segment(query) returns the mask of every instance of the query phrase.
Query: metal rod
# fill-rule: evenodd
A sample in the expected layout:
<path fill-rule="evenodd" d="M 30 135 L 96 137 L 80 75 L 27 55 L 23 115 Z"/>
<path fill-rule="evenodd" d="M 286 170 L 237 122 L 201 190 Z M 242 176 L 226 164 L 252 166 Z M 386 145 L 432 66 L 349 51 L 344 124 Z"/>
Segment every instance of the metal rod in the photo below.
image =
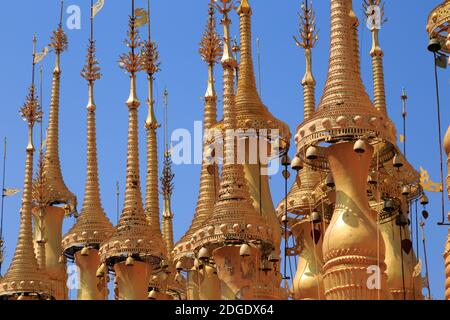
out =
<path fill-rule="evenodd" d="M 119 221 L 120 203 L 120 196 L 119 187 L 119 183 L 120 182 L 116 181 L 116 215 L 117 225 Z"/>
<path fill-rule="evenodd" d="M 0 254 L 2 255 L 2 259 L 0 259 L 0 275 L 2 274 L 2 270 L 3 250 L 3 230 L 4 208 L 5 189 L 6 169 L 7 147 L 7 139 L 8 138 L 4 137 L 3 159 L 3 164 L 2 175 L 3 173 L 2 182 L 2 190 L 1 203 L 0 224 Z"/>
<path fill-rule="evenodd" d="M 400 233 L 400 243 L 401 261 L 402 281 L 403 293 L 403 299 L 406 300 L 406 293 L 405 282 L 404 265 L 403 251 L 402 244 L 403 237 L 402 232 L 402 227 L 403 226 L 399 225 Z"/>
<path fill-rule="evenodd" d="M 437 224 L 440 225 L 450 225 L 449 223 L 445 223 L 445 206 L 444 183 L 443 165 L 442 136 L 441 123 L 440 106 L 439 83 L 438 79 L 437 64 L 436 60 L 437 58 L 435 51 L 434 54 L 434 67 L 436 92 L 437 104 L 437 109 L 438 131 L 439 144 L 440 162 L 440 168 L 441 190 L 441 199 L 442 221 Z"/>
<path fill-rule="evenodd" d="M 402 103 L 402 109 L 403 127 L 403 151 L 405 159 L 406 159 L 406 116 L 407 118 L 406 103 L 407 97 L 405 88 L 403 88 L 402 91 L 402 97 L 401 95 Z"/>
<path fill-rule="evenodd" d="M 431 297 L 431 290 L 429 280 L 429 274 L 427 257 L 426 246 L 426 242 L 424 229 L 425 223 L 422 221 L 420 225 L 421 225 L 422 231 L 422 238 L 424 254 L 425 263 L 426 273 L 427 288 L 428 294 L 428 298 L 430 301 Z"/>
<path fill-rule="evenodd" d="M 258 72 L 259 90 L 259 94 L 261 97 L 262 93 L 261 74 L 261 56 L 260 43 L 260 39 L 258 38 L 256 39 L 257 45 L 258 63 Z"/>
<path fill-rule="evenodd" d="M 284 249 L 285 253 L 284 266 L 284 279 L 287 280 L 287 253 L 288 253 L 287 232 L 288 223 L 287 216 L 288 212 L 287 211 L 288 199 L 287 201 L 288 191 L 288 180 L 285 176 L 284 192 L 285 190 L 285 207 L 284 226 L 285 231 L 284 236 Z M 287 165 L 285 165 L 285 169 L 287 172 Z"/>

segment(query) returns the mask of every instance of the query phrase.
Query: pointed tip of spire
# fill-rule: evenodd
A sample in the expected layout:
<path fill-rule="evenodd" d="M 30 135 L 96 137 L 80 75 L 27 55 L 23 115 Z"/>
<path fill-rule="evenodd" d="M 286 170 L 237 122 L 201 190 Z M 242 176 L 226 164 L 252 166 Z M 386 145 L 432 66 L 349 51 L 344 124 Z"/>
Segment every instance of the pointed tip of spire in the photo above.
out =
<path fill-rule="evenodd" d="M 241 0 L 241 3 L 238 9 L 238 14 L 251 14 L 252 12 L 252 10 L 248 0 Z"/>

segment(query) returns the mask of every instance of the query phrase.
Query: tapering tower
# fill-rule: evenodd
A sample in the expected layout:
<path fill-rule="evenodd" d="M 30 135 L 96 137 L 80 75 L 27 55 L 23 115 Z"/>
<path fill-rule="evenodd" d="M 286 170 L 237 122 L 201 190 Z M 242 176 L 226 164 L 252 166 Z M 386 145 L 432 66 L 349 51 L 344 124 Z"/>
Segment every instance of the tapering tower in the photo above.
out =
<path fill-rule="evenodd" d="M 33 242 L 32 210 L 33 204 L 32 194 L 33 174 L 33 158 L 35 149 L 33 143 L 33 129 L 35 123 L 42 121 L 42 110 L 35 93 L 34 75 L 35 71 L 36 37 L 33 38 L 33 46 L 32 80 L 27 99 L 24 105 L 20 110 L 21 115 L 28 125 L 28 143 L 26 149 L 26 159 L 24 183 L 21 212 L 20 213 L 20 225 L 18 241 L 12 262 L 7 272 L 0 281 L 0 296 L 10 300 L 40 300 L 51 299 L 54 295 L 50 280 L 45 270 L 39 268 L 38 262 L 34 253 Z"/>
<path fill-rule="evenodd" d="M 252 53 L 252 40 L 251 19 L 253 12 L 248 0 L 242 0 L 238 10 L 238 14 L 240 18 L 240 52 L 239 75 L 236 94 L 236 124 L 238 129 L 245 130 L 249 138 L 245 149 L 246 159 L 244 166 L 244 170 L 255 209 L 261 213 L 274 231 L 274 237 L 277 257 L 279 254 L 278 250 L 281 239 L 280 227 L 277 219 L 269 185 L 269 177 L 267 169 L 267 159 L 274 154 L 266 150 L 271 150 L 272 146 L 265 141 L 272 139 L 279 141 L 279 148 L 283 151 L 289 149 L 289 143 L 291 136 L 288 126 L 284 123 L 273 116 L 262 102 L 257 90 L 254 69 Z M 248 145 L 255 139 L 251 135 L 255 135 L 258 143 L 255 162 L 255 150 Z"/>
<path fill-rule="evenodd" d="M 157 130 L 160 126 L 156 118 L 154 105 L 155 103 L 153 85 L 155 79 L 155 75 L 160 69 L 160 62 L 157 43 L 151 40 L 150 3 L 148 6 L 148 39 L 143 44 L 143 70 L 147 73 L 148 91 L 148 98 L 147 102 L 148 108 L 147 117 L 145 123 L 145 127 L 147 131 L 147 165 L 146 188 L 145 209 L 148 221 L 153 230 L 153 233 L 162 246 L 163 242 L 161 234 L 160 221 L 159 195 L 158 180 L 158 153 Z"/>
<path fill-rule="evenodd" d="M 44 161 L 44 178 L 42 182 L 45 187 L 35 186 L 35 190 L 41 189 L 45 191 L 45 195 L 46 203 L 42 214 L 35 213 L 35 217 L 42 220 L 40 223 L 46 231 L 46 236 L 47 240 L 45 244 L 46 262 L 46 267 L 55 288 L 55 295 L 58 300 L 67 298 L 66 279 L 66 271 L 65 264 L 61 256 L 62 225 L 65 215 L 74 213 L 76 210 L 77 200 L 74 194 L 69 191 L 62 177 L 59 155 L 59 123 L 60 101 L 61 61 L 61 56 L 63 52 L 67 50 L 68 44 L 67 36 L 63 29 L 62 18 L 64 7 L 64 1 L 61 1 L 61 7 L 60 18 L 58 27 L 53 33 L 50 46 L 56 54 L 55 66 L 53 72 L 53 76 L 51 97 L 48 128 L 47 132 Z M 38 196 L 35 194 L 32 198 L 37 201 Z"/>
<path fill-rule="evenodd" d="M 153 230 L 148 223 L 143 206 L 140 185 L 138 137 L 138 108 L 140 104 L 136 92 L 136 73 L 142 70 L 142 63 L 143 55 L 136 52 L 141 43 L 136 26 L 136 20 L 134 4 L 134 0 L 131 0 L 132 11 L 129 20 L 128 38 L 126 42 L 130 52 L 120 56 L 121 66 L 130 74 L 130 94 L 126 104 L 129 112 L 128 135 L 128 149 L 127 164 L 126 185 L 124 205 L 119 222 L 111 238 L 102 243 L 100 250 L 102 264 L 97 273 L 104 273 L 107 269 L 115 270 L 119 299 L 132 300 L 142 300 L 147 299 L 148 287 L 151 272 L 155 269 L 160 267 L 161 258 L 164 250 L 158 243 L 153 234 Z"/>
<path fill-rule="evenodd" d="M 171 205 L 171 199 L 174 187 L 173 180 L 175 176 L 172 170 L 171 151 L 169 150 L 168 135 L 168 92 L 166 88 L 164 92 L 165 118 L 165 141 L 164 162 L 162 175 L 160 179 L 161 181 L 161 193 L 163 196 L 164 206 L 162 216 L 162 235 L 170 262 L 172 260 L 174 244 L 173 225 L 173 220 L 174 216 Z"/>
<path fill-rule="evenodd" d="M 200 48 L 199 52 L 203 60 L 208 66 L 208 76 L 207 89 L 204 98 L 204 117 L 203 119 L 204 133 L 203 157 L 200 178 L 200 185 L 196 209 L 192 222 L 188 230 L 175 246 L 174 253 L 174 260 L 180 263 L 180 267 L 189 271 L 189 278 L 195 277 L 195 268 L 191 270 L 194 263 L 194 257 L 190 240 L 193 234 L 201 228 L 213 211 L 219 188 L 219 178 L 217 162 L 211 161 L 215 151 L 211 144 L 212 132 L 210 132 L 217 123 L 217 95 L 215 87 L 214 70 L 215 65 L 219 61 L 222 54 L 222 43 L 216 29 L 216 22 L 214 4 L 212 0 L 209 4 L 209 18 L 200 44 Z M 203 294 L 211 291 L 215 287 L 205 283 L 205 289 L 198 290 L 197 294 Z M 194 286 L 199 282 L 193 280 L 191 284 Z M 192 294 L 187 298 L 192 298 L 196 294 Z"/>
<path fill-rule="evenodd" d="M 322 250 L 323 230 L 314 231 L 315 226 L 310 218 L 313 212 L 320 213 L 315 210 L 321 210 L 324 199 L 315 193 L 315 189 L 323 180 L 320 173 L 309 167 L 302 167 L 301 163 L 294 164 L 293 168 L 298 171 L 297 176 L 286 198 L 279 203 L 277 209 L 278 217 L 282 220 L 287 212 L 301 215 L 300 219 L 288 219 L 288 225 L 295 238 L 299 255 L 297 271 L 293 280 L 292 289 L 295 299 L 324 299 L 323 280 L 323 265 Z M 309 119 L 314 113 L 316 108 L 315 99 L 315 88 L 316 82 L 313 75 L 312 62 L 312 51 L 318 39 L 315 21 L 315 16 L 312 5 L 312 0 L 307 0 L 302 3 L 299 15 L 300 19 L 299 28 L 300 39 L 294 36 L 296 45 L 304 49 L 305 61 L 305 74 L 301 82 L 303 89 L 304 119 Z M 298 162 L 298 156 L 294 161 Z"/>
<path fill-rule="evenodd" d="M 385 247 L 368 202 L 367 193 L 367 179 L 370 168 L 379 168 L 379 165 L 390 161 L 398 151 L 395 146 L 395 128 L 383 113 L 374 108 L 363 86 L 360 74 L 358 40 L 358 20 L 353 12 L 351 0 L 331 0 L 331 39 L 328 75 L 323 95 L 316 112 L 298 126 L 296 136 L 297 154 L 306 165 L 324 171 L 331 171 L 334 180 L 336 196 L 334 212 L 330 224 L 325 233 L 323 248 L 325 298 L 330 299 L 379 299 L 386 297 Z M 369 286 L 367 268 L 376 265 L 378 278 Z M 329 147 L 319 146 L 324 142 L 330 143 Z"/>
<path fill-rule="evenodd" d="M 96 115 L 95 117 L 96 105 L 94 99 L 94 85 L 95 81 L 101 78 L 100 69 L 95 54 L 96 49 L 94 37 L 94 13 L 93 0 L 91 0 L 91 32 L 85 66 L 81 71 L 81 75 L 88 83 L 87 125 L 87 160 L 85 190 L 85 195 L 80 215 L 75 224 L 63 238 L 62 244 L 65 256 L 75 261 L 79 269 L 80 287 L 78 290 L 78 300 L 103 300 L 107 298 L 107 291 L 105 277 L 97 279 L 96 272 L 100 262 L 100 257 L 98 253 L 101 243 L 112 235 L 114 229 L 104 211 L 101 203 L 98 172 L 97 148 L 96 137 Z"/>
<path fill-rule="evenodd" d="M 192 237 L 192 245 L 197 258 L 196 265 L 198 269 L 215 267 L 220 281 L 221 299 L 252 299 L 256 298 L 255 284 L 259 282 L 259 268 L 263 262 L 267 262 L 268 255 L 274 250 L 273 231 L 263 216 L 253 207 L 242 164 L 236 161 L 237 150 L 236 141 L 236 132 L 237 126 L 234 87 L 234 74 L 236 63 L 232 53 L 231 45 L 229 12 L 233 9 L 233 4 L 228 0 L 221 0 L 217 7 L 223 15 L 222 22 L 224 29 L 224 50 L 221 62 L 224 70 L 223 83 L 223 133 L 225 134 L 224 159 L 221 182 L 217 200 L 212 215 L 204 222 L 204 227 L 198 230 Z M 246 10 L 244 7 L 238 10 Z"/>

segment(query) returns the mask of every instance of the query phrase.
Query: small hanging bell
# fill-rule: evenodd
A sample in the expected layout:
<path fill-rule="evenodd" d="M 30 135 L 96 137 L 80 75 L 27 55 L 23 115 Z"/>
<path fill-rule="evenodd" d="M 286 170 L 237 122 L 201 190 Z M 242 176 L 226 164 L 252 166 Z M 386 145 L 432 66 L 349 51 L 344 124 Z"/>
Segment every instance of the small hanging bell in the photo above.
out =
<path fill-rule="evenodd" d="M 431 52 L 433 52 L 435 53 L 440 51 L 441 50 L 441 46 L 440 41 L 436 38 L 434 37 L 430 39 L 429 42 L 427 49 Z"/>
<path fill-rule="evenodd" d="M 301 159 L 297 156 L 295 156 L 291 163 L 291 168 L 296 171 L 299 171 L 303 169 L 303 163 Z"/>
<path fill-rule="evenodd" d="M 403 167 L 403 163 L 400 156 L 397 154 L 396 154 L 393 159 L 393 166 L 398 169 L 401 169 L 399 168 Z"/>
<path fill-rule="evenodd" d="M 367 182 L 371 185 L 376 185 L 377 183 L 376 176 L 375 172 L 371 172 L 368 176 Z"/>
<path fill-rule="evenodd" d="M 198 259 L 199 259 L 203 262 L 207 261 L 208 259 L 209 261 L 210 255 L 208 249 L 206 247 L 202 247 L 199 251 L 198 255 Z"/>
<path fill-rule="evenodd" d="M 422 213 L 423 218 L 426 219 L 429 217 L 429 214 L 427 210 L 423 210 Z"/>
<path fill-rule="evenodd" d="M 384 201 L 383 210 L 387 212 L 393 212 L 394 208 L 394 203 L 392 199 L 385 199 Z"/>
<path fill-rule="evenodd" d="M 157 292 L 153 289 L 149 292 L 148 296 L 148 300 L 156 300 L 157 298 Z"/>
<path fill-rule="evenodd" d="M 322 222 L 322 218 L 320 214 L 318 213 L 320 212 L 314 211 L 313 211 L 310 218 L 313 223 L 314 224 L 318 224 Z"/>
<path fill-rule="evenodd" d="M 315 160 L 317 159 L 319 155 L 319 151 L 318 151 L 317 147 L 313 146 L 311 146 L 307 149 L 306 154 L 306 158 L 309 160 Z"/>
<path fill-rule="evenodd" d="M 83 247 L 80 253 L 82 257 L 83 256 L 88 256 L 89 254 L 89 247 Z"/>
<path fill-rule="evenodd" d="M 239 253 L 241 257 L 247 257 L 251 255 L 251 250 L 249 245 L 245 243 L 240 246 L 240 251 Z"/>
<path fill-rule="evenodd" d="M 274 251 L 272 251 L 268 258 L 269 261 L 273 263 L 276 263 L 280 261 L 280 260 L 276 252 Z"/>
<path fill-rule="evenodd" d="M 183 265 L 181 261 L 178 261 L 176 265 L 176 270 L 179 272 L 183 270 Z"/>
<path fill-rule="evenodd" d="M 282 176 L 283 174 L 284 179 L 289 179 L 290 177 L 290 173 L 289 171 L 285 169 L 285 170 L 282 171 Z"/>
<path fill-rule="evenodd" d="M 427 205 L 429 202 L 429 200 L 426 194 L 424 192 L 420 198 L 420 204 L 423 205 Z"/>
<path fill-rule="evenodd" d="M 356 141 L 353 148 L 354 152 L 358 153 L 359 154 L 363 154 L 366 150 L 366 146 L 367 148 L 365 141 L 361 139 L 360 139 Z"/>
<path fill-rule="evenodd" d="M 335 186 L 335 184 L 332 174 L 330 173 L 332 172 L 328 173 L 326 179 L 326 183 L 327 187 L 332 188 L 336 187 Z"/>
<path fill-rule="evenodd" d="M 128 266 L 133 266 L 134 264 L 134 258 L 130 255 L 129 255 L 126 260 L 125 265 Z"/>
<path fill-rule="evenodd" d="M 407 225 L 408 223 L 407 219 L 404 214 L 400 213 L 397 217 L 396 220 L 396 224 L 397 226 L 401 226 L 402 227 Z"/>
<path fill-rule="evenodd" d="M 406 185 L 402 187 L 402 195 L 407 196 L 410 194 L 410 186 Z"/>
<path fill-rule="evenodd" d="M 283 155 L 283 156 L 281 160 L 281 164 L 284 166 L 288 166 L 291 165 L 291 160 L 288 154 L 287 154 Z"/>
<path fill-rule="evenodd" d="M 104 263 L 102 263 L 99 267 L 96 272 L 96 276 L 97 278 L 101 278 L 104 277 L 106 269 L 106 264 Z"/>

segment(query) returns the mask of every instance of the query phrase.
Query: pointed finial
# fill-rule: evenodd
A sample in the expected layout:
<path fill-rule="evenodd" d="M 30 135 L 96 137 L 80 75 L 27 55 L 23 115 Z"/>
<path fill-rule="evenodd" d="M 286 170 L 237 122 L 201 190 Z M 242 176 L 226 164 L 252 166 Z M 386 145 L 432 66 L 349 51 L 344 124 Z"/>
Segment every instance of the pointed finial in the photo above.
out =
<path fill-rule="evenodd" d="M 61 0 L 61 6 L 60 13 L 59 22 L 57 30 L 54 31 L 52 36 L 51 39 L 50 47 L 52 47 L 55 51 L 57 55 L 58 55 L 67 50 L 68 46 L 68 40 L 67 36 L 63 30 L 62 25 L 63 12 L 64 4 L 64 0 Z"/>
<path fill-rule="evenodd" d="M 143 56 L 135 53 L 137 48 L 141 47 L 142 43 L 140 38 L 139 33 L 136 27 L 136 21 L 134 5 L 134 0 L 132 0 L 132 11 L 129 17 L 129 28 L 125 42 L 128 48 L 130 48 L 130 52 L 126 54 L 122 54 L 119 58 L 119 64 L 121 68 L 126 70 L 132 77 L 138 72 L 142 71 L 142 62 Z"/>
<path fill-rule="evenodd" d="M 238 9 L 238 11 L 237 11 L 240 16 L 240 14 L 244 14 L 251 15 L 252 14 L 252 10 L 250 5 L 248 1 L 249 0 L 241 0 L 241 4 Z"/>
<path fill-rule="evenodd" d="M 146 128 L 152 128 L 156 129 L 159 125 L 156 118 L 155 113 L 154 107 L 153 88 L 154 74 L 160 70 L 160 64 L 159 54 L 156 42 L 151 42 L 150 15 L 150 0 L 148 0 L 147 16 L 148 20 L 148 40 L 143 43 L 142 50 L 142 69 L 145 70 L 148 76 L 148 113 L 147 118 L 145 124 Z"/>
<path fill-rule="evenodd" d="M 200 47 L 199 52 L 203 60 L 210 65 L 216 64 L 219 60 L 222 53 L 222 42 L 216 30 L 216 24 L 214 8 L 214 4 L 213 0 L 209 3 L 209 17 L 208 22 L 203 35 L 202 39 L 200 43 Z"/>
<path fill-rule="evenodd" d="M 301 47 L 305 49 L 313 49 L 318 39 L 318 36 L 316 28 L 316 18 L 312 6 L 312 0 L 306 0 L 301 6 L 301 10 L 298 14 L 300 19 L 299 30 L 301 41 L 299 41 L 294 35 L 294 39 L 297 45 L 297 46 Z"/>

